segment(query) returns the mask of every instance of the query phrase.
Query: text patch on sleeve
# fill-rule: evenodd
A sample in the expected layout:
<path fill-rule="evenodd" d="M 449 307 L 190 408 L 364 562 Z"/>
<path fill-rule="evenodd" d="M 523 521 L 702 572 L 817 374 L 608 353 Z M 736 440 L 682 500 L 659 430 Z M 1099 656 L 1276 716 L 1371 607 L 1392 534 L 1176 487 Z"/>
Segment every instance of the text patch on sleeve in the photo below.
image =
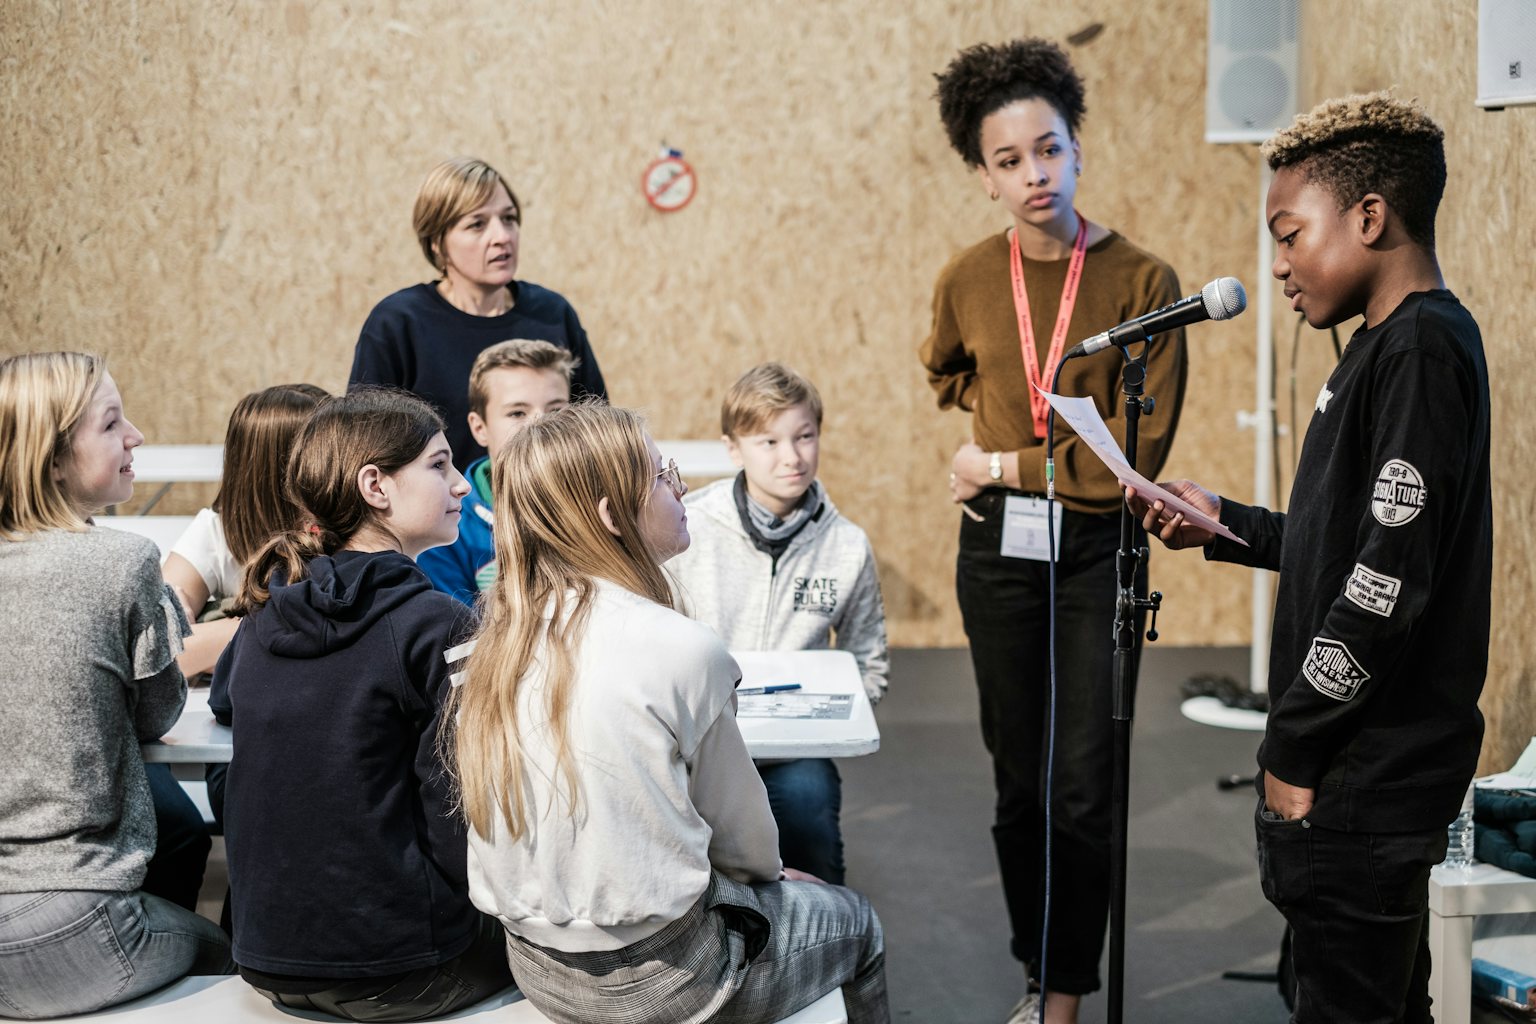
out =
<path fill-rule="evenodd" d="M 1359 607 L 1384 617 L 1391 617 L 1401 590 L 1401 580 L 1393 577 L 1378 573 L 1357 562 L 1345 585 L 1345 596 Z"/>

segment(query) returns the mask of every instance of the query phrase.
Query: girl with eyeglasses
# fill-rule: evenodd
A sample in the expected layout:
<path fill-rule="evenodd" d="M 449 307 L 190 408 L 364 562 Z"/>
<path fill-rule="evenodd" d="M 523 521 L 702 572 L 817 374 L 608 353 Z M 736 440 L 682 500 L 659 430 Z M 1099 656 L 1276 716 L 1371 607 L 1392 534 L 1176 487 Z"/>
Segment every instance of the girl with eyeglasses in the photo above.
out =
<path fill-rule="evenodd" d="M 867 900 L 847 889 L 798 879 L 781 869 L 776 825 L 733 713 L 739 668 L 711 629 L 674 611 L 671 586 L 659 565 L 689 545 L 682 482 L 632 412 L 588 403 L 553 413 L 519 433 L 495 460 L 494 473 L 498 575 L 484 606 L 481 630 L 445 722 L 445 760 L 456 768 L 461 805 L 470 825 L 469 889 L 477 907 L 498 917 L 509 933 L 508 956 L 522 991 L 555 1022 L 772 1022 L 842 985 L 852 1022 L 887 1021 L 881 927 Z"/>

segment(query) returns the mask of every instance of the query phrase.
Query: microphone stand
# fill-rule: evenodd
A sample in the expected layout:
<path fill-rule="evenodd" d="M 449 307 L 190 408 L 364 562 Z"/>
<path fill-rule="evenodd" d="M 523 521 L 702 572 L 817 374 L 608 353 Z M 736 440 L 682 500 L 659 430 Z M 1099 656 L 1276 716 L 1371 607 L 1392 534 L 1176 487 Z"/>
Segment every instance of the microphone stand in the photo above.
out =
<path fill-rule="evenodd" d="M 1113 761 L 1108 989 L 1108 1022 L 1114 1024 L 1123 1022 L 1126 894 L 1131 731 L 1138 670 L 1137 647 L 1138 615 L 1150 609 L 1153 623 L 1146 640 L 1156 641 L 1156 616 L 1163 594 L 1154 591 L 1144 598 L 1136 594 L 1136 576 L 1148 553 L 1143 543 L 1145 536 L 1127 504 L 1121 503 L 1121 545 L 1116 557 L 1117 593 L 1114 627 L 1116 641 L 1112 680 Z M 1156 399 L 1144 396 L 1148 335 L 1139 324 L 1133 329 L 1125 331 L 1114 341 L 1125 361 L 1122 372 L 1126 419 L 1125 454 L 1128 463 L 1135 468 L 1139 417 L 1152 414 Z M 1141 342 L 1140 356 L 1132 357 L 1126 347 Z"/>

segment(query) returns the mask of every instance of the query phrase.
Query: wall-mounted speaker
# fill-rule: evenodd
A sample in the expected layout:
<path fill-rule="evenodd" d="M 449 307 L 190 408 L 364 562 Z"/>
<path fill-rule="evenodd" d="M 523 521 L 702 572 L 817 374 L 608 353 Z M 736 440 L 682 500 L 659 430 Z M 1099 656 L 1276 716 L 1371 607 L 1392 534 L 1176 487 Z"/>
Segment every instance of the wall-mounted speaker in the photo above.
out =
<path fill-rule="evenodd" d="M 1260 142 L 1290 123 L 1297 111 L 1299 0 L 1210 0 L 1209 8 L 1206 107 L 1206 141 L 1215 143 Z"/>
<path fill-rule="evenodd" d="M 1536 103 L 1536 0 L 1479 0 L 1478 28 L 1477 106 L 1495 108 L 1511 105 Z"/>

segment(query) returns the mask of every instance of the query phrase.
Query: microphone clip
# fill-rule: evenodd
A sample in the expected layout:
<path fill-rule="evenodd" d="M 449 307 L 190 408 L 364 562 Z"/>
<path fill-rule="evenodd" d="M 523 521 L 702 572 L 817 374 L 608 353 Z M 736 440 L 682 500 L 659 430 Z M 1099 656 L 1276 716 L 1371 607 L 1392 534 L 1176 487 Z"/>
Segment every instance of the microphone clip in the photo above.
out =
<path fill-rule="evenodd" d="M 1109 343 L 1123 350 L 1130 345 L 1140 343 L 1144 344 L 1149 343 L 1150 339 L 1144 323 L 1134 320 L 1118 326 L 1107 332 Z"/>

